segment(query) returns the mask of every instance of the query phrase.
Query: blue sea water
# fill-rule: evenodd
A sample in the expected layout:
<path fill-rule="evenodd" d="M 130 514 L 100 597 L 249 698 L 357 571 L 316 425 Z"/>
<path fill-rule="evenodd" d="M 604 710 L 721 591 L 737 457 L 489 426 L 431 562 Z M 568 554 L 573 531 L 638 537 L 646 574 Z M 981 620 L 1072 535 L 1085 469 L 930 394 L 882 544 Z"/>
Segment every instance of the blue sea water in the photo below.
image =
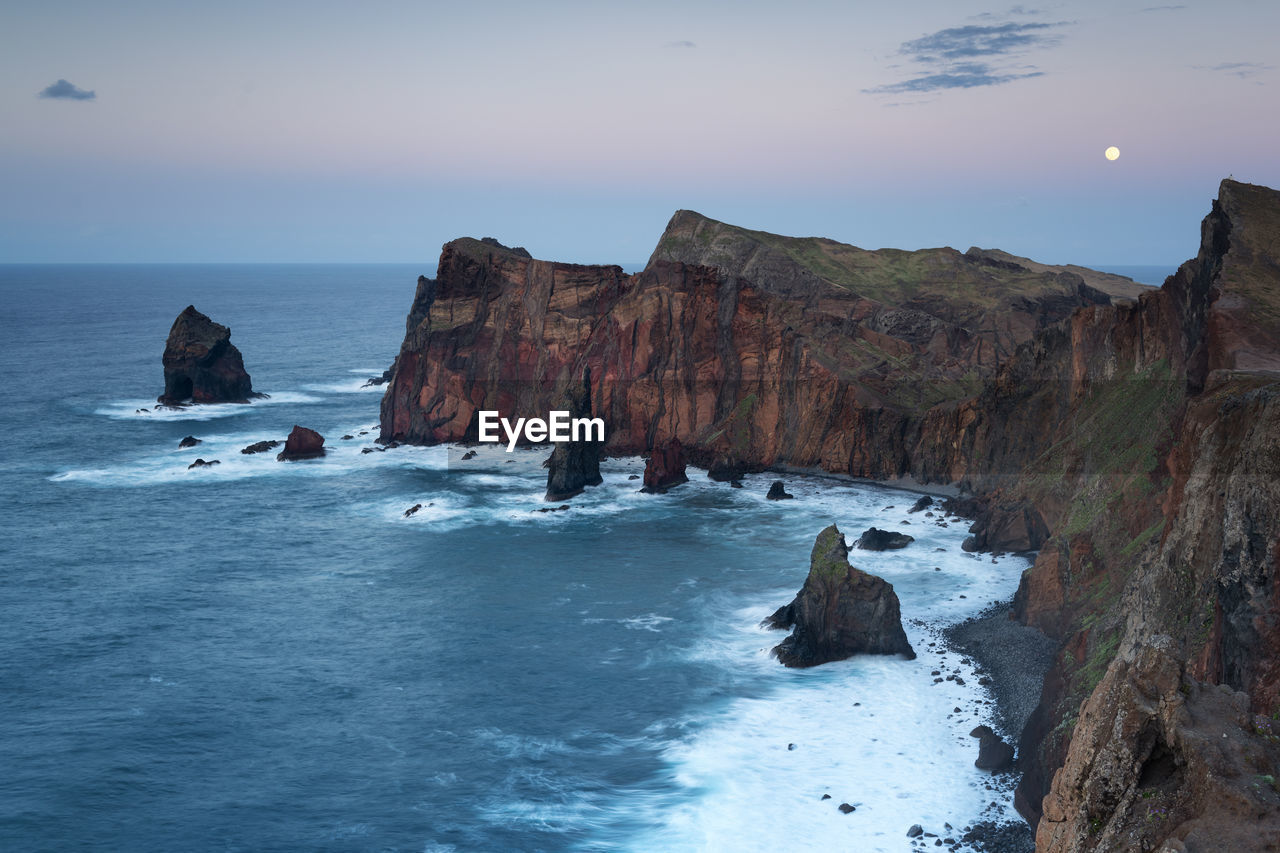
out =
<path fill-rule="evenodd" d="M 222 851 L 777 850 L 906 850 L 910 824 L 962 826 L 982 814 L 1012 816 L 1006 797 L 987 790 L 968 731 L 990 711 L 968 665 L 934 643 L 934 629 L 1012 593 L 1026 560 L 963 554 L 964 524 L 906 515 L 914 495 L 822 477 L 786 476 L 794 501 L 764 501 L 770 476 L 749 477 L 738 491 L 691 471 L 691 482 L 660 498 L 636 493 L 637 458 L 607 461 L 604 484 L 571 501 L 571 511 L 541 514 L 545 452 L 486 449 L 466 463 L 450 448 L 400 448 L 372 454 L 380 392 L 359 387 L 393 360 L 420 268 L 407 266 L 85 266 L 0 266 L 0 468 L 4 510 L 0 532 L 0 850 Z M 910 532 L 918 541 L 902 552 L 855 554 L 855 563 L 895 584 L 918 660 L 859 658 L 808 670 L 785 670 L 767 652 L 782 636 L 758 625 L 802 585 L 814 536 L 833 521 L 852 538 L 872 523 Z M 160 355 L 172 319 L 189 303 L 230 327 L 263 402 L 140 414 L 162 389 Z M 321 431 L 331 452 L 324 459 L 290 464 L 238 452 L 252 441 L 284 437 L 296 422 Z M 968 684 L 934 684 L 931 669 L 965 672 Z M 215 468 L 187 470 L 196 457 L 221 460 Z M 176 448 L 187 433 L 204 441 L 189 451 Z"/>

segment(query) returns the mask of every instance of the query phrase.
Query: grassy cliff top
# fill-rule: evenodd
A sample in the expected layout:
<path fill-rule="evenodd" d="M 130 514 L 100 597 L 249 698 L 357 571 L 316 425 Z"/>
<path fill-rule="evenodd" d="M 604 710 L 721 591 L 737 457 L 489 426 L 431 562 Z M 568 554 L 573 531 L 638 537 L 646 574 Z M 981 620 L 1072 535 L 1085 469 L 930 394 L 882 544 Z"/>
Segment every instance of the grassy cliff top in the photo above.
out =
<path fill-rule="evenodd" d="M 730 225 L 684 209 L 674 214 L 649 261 L 663 260 L 715 266 L 724 274 L 740 276 L 765 289 L 792 292 L 826 284 L 890 305 L 905 305 L 913 300 L 941 298 L 985 310 L 1009 299 L 1072 293 L 1080 281 L 1109 295 L 1132 299 L 1144 287 L 1126 278 L 1075 266 L 1058 267 L 1036 263 L 996 250 L 970 249 L 966 254 L 949 247 L 910 251 L 895 249 L 867 250 L 822 237 L 789 237 Z"/>

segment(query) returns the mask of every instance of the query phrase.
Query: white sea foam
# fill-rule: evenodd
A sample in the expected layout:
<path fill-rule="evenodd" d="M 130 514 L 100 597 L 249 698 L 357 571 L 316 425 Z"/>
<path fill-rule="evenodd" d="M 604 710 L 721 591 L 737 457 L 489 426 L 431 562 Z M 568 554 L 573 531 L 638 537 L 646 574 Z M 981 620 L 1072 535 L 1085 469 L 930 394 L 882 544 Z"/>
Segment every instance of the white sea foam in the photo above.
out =
<path fill-rule="evenodd" d="M 266 397 L 253 399 L 247 403 L 204 404 L 176 407 L 158 407 L 154 399 L 139 399 L 114 401 L 94 410 L 95 414 L 118 420 L 143 419 L 157 421 L 205 421 L 245 414 L 252 409 L 265 406 L 285 404 L 310 404 L 323 402 L 323 398 L 297 392 L 274 392 Z"/>
<path fill-rule="evenodd" d="M 386 388 L 385 384 L 381 385 L 367 385 L 367 379 L 354 379 L 325 383 L 317 383 L 302 385 L 305 390 L 321 393 L 335 394 L 358 393 L 376 393 L 381 394 Z"/>
<path fill-rule="evenodd" d="M 620 850 L 774 850 L 780 837 L 795 849 L 907 850 L 906 830 L 915 823 L 942 836 L 981 817 L 1017 821 L 1007 790 L 997 794 L 984 787 L 992 778 L 973 766 L 978 743 L 967 734 L 977 723 L 991 723 L 991 708 L 971 666 L 939 644 L 933 627 L 975 614 L 992 599 L 1009 595 L 1027 561 L 1018 557 L 978 558 L 958 549 L 965 532 L 963 523 L 943 528 L 905 510 L 914 496 L 882 514 L 886 494 L 876 491 L 841 502 L 837 491 L 813 494 L 852 541 L 873 512 L 918 537 L 906 550 L 877 553 L 853 551 L 852 562 L 891 581 L 901 600 L 908 637 L 919 657 L 911 662 L 896 657 L 862 656 L 805 670 L 785 669 L 768 653 L 786 634 L 759 628 L 760 620 L 792 597 L 804 578 L 798 568 L 791 585 L 741 598 L 709 598 L 707 633 L 685 654 L 720 665 L 735 681 L 750 683 L 764 694 L 734 700 L 708 717 L 684 719 L 664 752 L 678 790 L 646 804 L 659 825 L 619 845 Z M 788 482 L 788 489 L 802 502 L 805 484 Z M 934 669 L 964 680 L 935 682 Z M 850 815 L 839 812 L 839 804 L 856 806 Z"/>
<path fill-rule="evenodd" d="M 285 462 L 275 460 L 280 447 L 256 454 L 241 454 L 244 447 L 262 440 L 284 440 L 289 429 L 283 425 L 275 435 L 266 430 L 248 432 L 200 434 L 201 444 L 189 449 L 178 449 L 174 443 L 145 452 L 135 458 L 103 466 L 67 469 L 50 476 L 51 481 L 84 484 L 103 487 L 139 487 L 180 484 L 196 486 L 255 477 L 331 477 L 373 467 L 446 470 L 449 466 L 447 449 L 442 447 L 401 446 L 393 449 L 362 453 L 363 449 L 378 446 L 372 443 L 373 434 L 346 441 L 340 438 L 325 440 L 326 456 L 317 459 Z M 188 466 L 198 458 L 219 461 L 217 465 L 192 469 Z M 345 431 L 329 430 L 329 435 L 358 434 L 364 426 Z"/>

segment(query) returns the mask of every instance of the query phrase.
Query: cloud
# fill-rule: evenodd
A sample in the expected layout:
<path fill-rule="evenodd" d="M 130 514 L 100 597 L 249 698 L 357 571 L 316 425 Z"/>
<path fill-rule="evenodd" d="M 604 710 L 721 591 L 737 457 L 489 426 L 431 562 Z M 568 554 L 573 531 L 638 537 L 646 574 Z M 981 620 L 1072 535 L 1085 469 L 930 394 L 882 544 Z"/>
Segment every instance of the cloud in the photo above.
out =
<path fill-rule="evenodd" d="M 1185 5 L 1161 5 L 1159 6 L 1153 6 L 1144 8 L 1138 11 L 1144 13 L 1149 13 L 1181 10 L 1187 8 Z"/>
<path fill-rule="evenodd" d="M 908 92 L 926 92 L 1000 85 L 1012 81 L 1043 76 L 1044 72 L 1033 65 L 1010 65 L 1006 60 L 1022 56 L 1031 51 L 1050 49 L 1063 41 L 1059 31 L 1067 22 L 1006 22 L 990 25 L 968 25 L 948 28 L 902 43 L 897 53 L 921 68 L 915 77 L 899 82 L 862 90 L 870 94 L 890 94 Z M 1034 14 L 1034 10 L 1015 7 L 1008 14 Z"/>
<path fill-rule="evenodd" d="M 663 47 L 670 48 L 679 48 L 690 49 L 698 47 L 695 42 L 687 40 L 679 40 L 666 43 Z"/>
<path fill-rule="evenodd" d="M 84 101 L 96 99 L 96 92 L 92 90 L 82 90 L 68 81 L 61 78 L 38 93 L 39 98 L 79 100 Z"/>
<path fill-rule="evenodd" d="M 1193 68 L 1212 71 L 1238 77 L 1242 79 L 1247 79 L 1268 71 L 1274 70 L 1275 66 L 1252 62 L 1229 62 L 1210 66 L 1193 66 Z"/>

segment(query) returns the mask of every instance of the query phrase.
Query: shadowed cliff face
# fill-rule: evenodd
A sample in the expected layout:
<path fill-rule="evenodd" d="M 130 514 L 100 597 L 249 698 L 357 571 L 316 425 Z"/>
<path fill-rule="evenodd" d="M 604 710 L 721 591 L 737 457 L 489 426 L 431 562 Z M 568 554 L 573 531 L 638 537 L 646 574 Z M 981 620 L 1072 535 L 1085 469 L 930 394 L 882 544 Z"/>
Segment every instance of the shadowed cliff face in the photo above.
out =
<path fill-rule="evenodd" d="M 894 477 L 910 472 L 922 414 L 936 404 L 967 399 L 1017 345 L 1082 305 L 1106 303 L 1109 298 L 1070 273 L 1035 271 L 949 250 L 866 252 L 823 240 L 821 245 L 856 255 L 861 271 L 856 280 L 823 278 L 823 258 L 806 255 L 810 241 L 746 232 L 684 212 L 677 214 L 645 271 L 629 277 L 618 268 L 542 262 L 492 244 L 463 238 L 444 246 L 436 281 L 420 280 L 404 343 L 382 405 L 382 439 L 427 443 L 474 438 L 476 411 L 495 408 L 504 415 L 529 416 L 545 413 L 571 378 L 591 369 L 594 411 L 606 419 L 610 453 L 644 452 L 663 440 L 678 438 L 696 464 L 715 460 L 755 469 L 783 463 L 871 477 Z M 714 267 L 660 256 L 677 256 L 691 218 L 718 232 L 714 246 L 728 246 L 734 257 Z M 773 248 L 794 245 L 819 273 Z M 690 250 L 692 261 L 712 260 Z"/>
<path fill-rule="evenodd" d="M 1263 777 L 1274 777 L 1280 758 L 1269 717 L 1280 708 L 1280 602 L 1275 597 L 1276 561 L 1280 543 L 1280 353 L 1280 192 L 1227 181 L 1203 226 L 1201 249 L 1160 289 L 1129 304 L 1081 309 L 1060 329 L 1048 330 L 1020 349 L 978 397 L 957 407 L 968 423 L 959 430 L 951 413 L 931 411 L 919 465 L 957 465 L 950 473 L 986 496 L 975 534 L 981 538 L 1033 512 L 1048 531 L 1034 566 L 1025 573 L 1015 604 L 1018 617 L 1064 643 L 1018 751 L 1024 774 L 1017 805 L 1038 827 L 1038 850 L 1153 850 L 1171 836 L 1221 850 L 1218 839 L 1233 839 L 1228 849 L 1253 850 L 1280 843 L 1279 797 Z M 962 450 L 958 457 L 934 453 L 949 440 Z M 1249 814 L 1248 834 L 1231 824 Z"/>

